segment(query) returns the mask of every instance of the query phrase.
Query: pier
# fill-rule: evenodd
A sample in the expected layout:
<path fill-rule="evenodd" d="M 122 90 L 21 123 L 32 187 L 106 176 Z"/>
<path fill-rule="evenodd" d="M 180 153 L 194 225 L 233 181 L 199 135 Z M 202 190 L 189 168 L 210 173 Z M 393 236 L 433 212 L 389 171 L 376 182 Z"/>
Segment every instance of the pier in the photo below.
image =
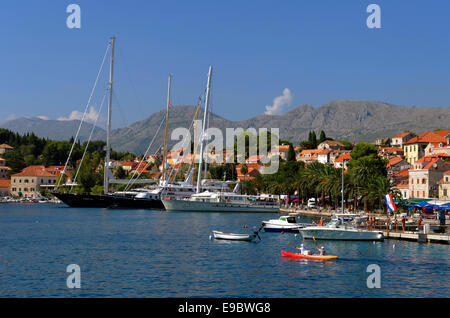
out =
<path fill-rule="evenodd" d="M 386 239 L 395 239 L 402 240 L 413 241 L 421 243 L 433 243 L 450 244 L 450 235 L 447 233 L 431 233 L 425 234 L 425 233 L 405 231 L 406 232 L 394 231 L 383 231 L 383 234 Z"/>

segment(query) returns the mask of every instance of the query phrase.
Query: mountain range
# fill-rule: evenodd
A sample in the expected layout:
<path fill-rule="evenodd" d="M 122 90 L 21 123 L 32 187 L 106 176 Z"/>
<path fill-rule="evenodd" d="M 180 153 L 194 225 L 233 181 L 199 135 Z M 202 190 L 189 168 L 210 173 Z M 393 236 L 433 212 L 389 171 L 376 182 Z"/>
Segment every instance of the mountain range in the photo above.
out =
<path fill-rule="evenodd" d="M 307 105 L 300 105 L 282 115 L 269 115 L 263 114 L 243 121 L 231 121 L 214 114 L 210 115 L 209 126 L 221 129 L 225 138 L 225 128 L 268 128 L 280 128 L 280 139 L 290 140 L 295 146 L 307 138 L 309 131 L 313 130 L 319 133 L 322 129 L 327 136 L 337 139 L 345 139 L 352 142 L 369 141 L 382 137 L 391 137 L 405 130 L 413 131 L 418 134 L 439 128 L 450 129 L 450 107 L 433 107 L 397 106 L 382 102 L 369 101 L 335 100 L 318 107 Z M 158 130 L 165 115 L 165 110 L 162 110 L 124 128 L 112 129 L 111 138 L 112 147 L 118 151 L 129 151 L 137 154 L 145 151 Z M 44 120 L 37 118 L 19 118 L 6 123 L 1 126 L 20 133 L 33 132 L 39 136 L 62 140 L 66 140 L 75 135 L 80 121 L 68 121 Z M 174 128 L 181 127 L 189 128 L 195 115 L 195 106 L 172 106 L 169 115 L 169 127 L 168 132 L 169 146 L 173 145 L 179 140 L 170 140 L 171 133 Z M 162 125 L 149 153 L 153 152 L 163 143 L 164 129 Z M 93 140 L 104 140 L 106 135 L 105 129 L 95 128 Z M 80 139 L 85 140 L 89 135 L 92 124 L 85 124 L 80 132 Z M 201 109 L 199 119 L 203 118 Z"/>

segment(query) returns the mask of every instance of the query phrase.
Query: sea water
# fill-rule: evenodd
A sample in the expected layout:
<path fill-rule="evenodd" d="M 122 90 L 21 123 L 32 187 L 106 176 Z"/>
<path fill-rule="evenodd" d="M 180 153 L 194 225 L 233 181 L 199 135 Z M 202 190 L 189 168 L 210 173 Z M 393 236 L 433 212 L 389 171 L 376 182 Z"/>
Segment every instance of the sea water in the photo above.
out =
<path fill-rule="evenodd" d="M 259 228 L 263 220 L 278 218 L 279 214 L 225 213 L 195 213 L 142 210 L 70 208 L 62 204 L 6 204 L 0 204 L 0 296 L 9 297 L 278 297 L 450 297 L 450 247 L 446 245 L 387 240 L 379 242 L 302 241 L 301 235 L 259 232 L 262 240 L 255 243 L 211 240 L 212 230 L 251 234 L 253 227 Z M 314 252 L 317 246 L 324 246 L 328 254 L 338 255 L 339 260 L 327 261 L 301 260 L 281 257 L 280 250 L 296 251 L 292 245 L 302 244 Z M 80 288 L 68 288 L 67 279 L 72 274 L 65 271 L 70 264 L 78 264 L 80 271 Z M 371 273 L 366 270 L 371 263 L 380 267 L 380 288 L 369 288 L 367 282 Z M 299 218 L 303 222 L 310 222 L 308 218 Z"/>

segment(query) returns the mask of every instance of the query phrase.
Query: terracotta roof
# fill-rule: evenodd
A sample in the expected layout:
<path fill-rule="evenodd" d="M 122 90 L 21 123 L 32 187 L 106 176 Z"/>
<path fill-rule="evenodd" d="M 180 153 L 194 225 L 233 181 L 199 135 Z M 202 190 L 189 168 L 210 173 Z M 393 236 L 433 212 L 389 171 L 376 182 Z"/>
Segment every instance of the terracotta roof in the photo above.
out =
<path fill-rule="evenodd" d="M 327 144 L 331 146 L 340 146 L 344 147 L 344 143 L 343 145 L 341 142 L 334 140 L 326 140 L 324 141 L 318 145 L 323 144 Z"/>
<path fill-rule="evenodd" d="M 342 162 L 344 160 L 351 160 L 351 156 L 348 152 L 347 154 L 342 155 L 336 159 L 335 158 L 335 162 Z"/>
<path fill-rule="evenodd" d="M 410 134 L 409 132 L 403 132 L 399 134 L 392 138 L 402 138 Z"/>
<path fill-rule="evenodd" d="M 0 144 L 0 149 L 15 149 L 13 147 L 7 144 Z"/>
<path fill-rule="evenodd" d="M 405 141 L 405 146 L 406 144 L 425 143 L 431 143 L 435 142 L 437 143 L 442 142 L 446 145 L 446 139 L 444 135 L 440 133 L 432 132 L 428 131 L 418 136 L 412 138 L 406 142 Z M 448 134 L 450 131 L 446 133 Z"/>
<path fill-rule="evenodd" d="M 407 184 L 399 184 L 393 187 L 397 188 L 409 188 L 409 185 Z"/>
<path fill-rule="evenodd" d="M 386 167 L 389 167 L 398 163 L 404 160 L 402 159 L 404 158 L 398 157 L 393 157 L 395 158 L 391 158 L 388 163 Z"/>
<path fill-rule="evenodd" d="M 34 165 L 25 168 L 20 172 L 12 176 L 24 176 L 35 177 L 33 176 L 42 177 L 54 177 L 58 176 L 54 173 L 52 173 L 47 169 L 43 166 L 38 165 Z"/>
<path fill-rule="evenodd" d="M 434 131 L 434 133 L 439 135 L 443 137 L 445 137 L 450 134 L 450 130 L 441 130 L 443 131 L 437 130 L 439 131 Z"/>
<path fill-rule="evenodd" d="M 398 147 L 383 147 L 379 149 L 379 152 L 385 153 L 386 152 L 403 152 L 403 149 Z"/>
<path fill-rule="evenodd" d="M 8 180 L 0 180 L 0 188 L 9 188 L 11 183 L 11 180 L 7 179 Z"/>
<path fill-rule="evenodd" d="M 409 169 L 404 169 L 394 174 L 391 175 L 394 177 L 401 177 L 408 176 L 409 174 Z"/>

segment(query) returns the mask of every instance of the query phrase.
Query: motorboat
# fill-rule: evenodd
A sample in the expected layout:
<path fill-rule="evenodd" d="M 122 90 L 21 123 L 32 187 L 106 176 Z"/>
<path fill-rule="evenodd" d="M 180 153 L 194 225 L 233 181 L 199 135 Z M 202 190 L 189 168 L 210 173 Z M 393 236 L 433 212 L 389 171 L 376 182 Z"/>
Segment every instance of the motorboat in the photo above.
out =
<path fill-rule="evenodd" d="M 257 232 L 253 233 L 254 234 L 236 233 L 232 233 L 219 231 L 213 230 L 213 235 L 215 239 L 225 240 L 242 241 L 253 241 L 257 236 Z"/>
<path fill-rule="evenodd" d="M 298 232 L 300 228 L 304 227 L 304 225 L 300 223 L 297 223 L 296 218 L 293 216 L 282 216 L 278 219 L 272 219 L 267 221 L 263 221 L 262 223 L 264 231 L 269 232 Z"/>
<path fill-rule="evenodd" d="M 304 239 L 331 240 L 340 240 L 363 241 L 381 241 L 384 239 L 382 231 L 371 231 L 361 228 L 364 224 L 366 217 L 359 214 L 342 213 L 340 214 L 334 214 L 330 222 L 323 226 L 304 227 L 299 230 Z"/>

